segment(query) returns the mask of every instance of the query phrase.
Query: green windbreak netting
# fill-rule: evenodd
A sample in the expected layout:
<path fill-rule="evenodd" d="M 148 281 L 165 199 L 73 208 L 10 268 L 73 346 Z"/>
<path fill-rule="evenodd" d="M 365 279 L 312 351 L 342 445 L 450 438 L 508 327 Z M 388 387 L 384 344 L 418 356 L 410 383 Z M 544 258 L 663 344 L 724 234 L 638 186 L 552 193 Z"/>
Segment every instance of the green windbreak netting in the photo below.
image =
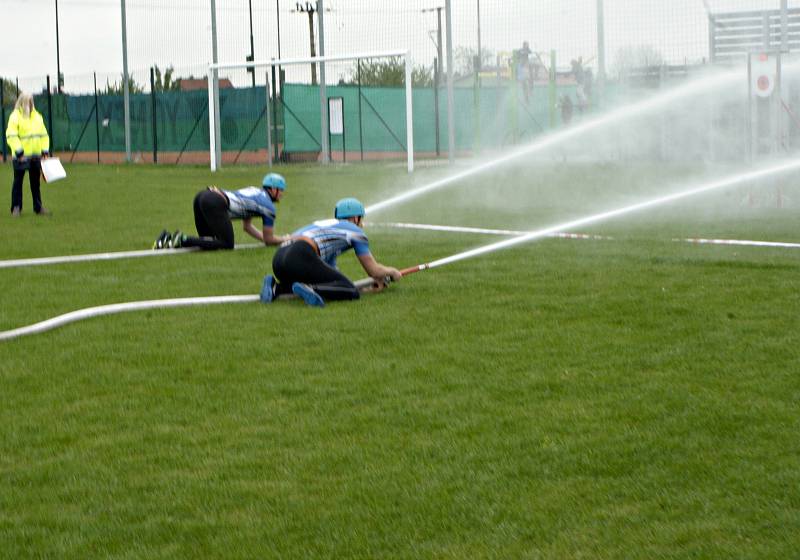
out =
<path fill-rule="evenodd" d="M 209 151 L 208 111 L 208 93 L 204 90 L 192 91 L 159 92 L 155 94 L 155 135 L 153 131 L 153 97 L 149 94 L 130 94 L 131 151 L 152 151 L 155 142 L 159 152 Z M 97 138 L 99 133 L 100 149 L 104 151 L 125 151 L 124 124 L 124 103 L 122 95 L 101 95 L 97 96 L 98 114 L 95 118 L 95 97 L 91 95 L 53 95 L 51 100 L 53 116 L 52 136 L 55 151 L 93 151 L 97 149 Z M 222 150 L 229 151 L 264 149 L 267 143 L 266 102 L 266 91 L 262 88 L 220 89 L 220 121 Z M 36 97 L 36 105 L 49 125 L 48 99 Z"/>
<path fill-rule="evenodd" d="M 562 125 L 560 112 L 551 106 L 551 93 L 548 87 L 535 88 L 527 99 L 518 88 L 504 87 L 456 87 L 454 93 L 455 137 L 457 151 L 513 145 Z M 131 151 L 151 153 L 156 143 L 158 152 L 207 152 L 209 148 L 208 95 L 206 90 L 130 94 Z M 375 154 L 403 154 L 406 150 L 406 103 L 404 87 L 363 87 L 339 85 L 327 87 L 328 98 L 343 98 L 344 134 L 331 136 L 331 149 L 336 152 Z M 50 130 L 53 150 L 87 152 L 99 151 L 125 152 L 123 95 L 112 95 L 72 95 L 53 95 L 48 103 L 47 96 L 37 96 L 35 102 Z M 320 94 L 318 85 L 283 84 L 282 99 L 269 107 L 273 141 L 285 155 L 302 154 L 315 156 L 321 150 Z M 221 143 L 223 151 L 264 150 L 267 145 L 266 90 L 262 87 L 220 89 Z M 432 88 L 417 88 L 413 92 L 414 150 L 422 156 L 448 150 L 447 89 L 439 89 L 439 96 Z M 575 98 L 575 86 L 562 86 L 555 92 L 556 100 L 565 95 Z M 152 125 L 155 104 L 155 133 Z M 437 138 L 437 98 L 439 134 Z"/>
<path fill-rule="evenodd" d="M 550 114 L 547 89 L 535 90 L 529 100 L 523 100 L 516 90 L 509 88 L 456 88 L 454 93 L 455 137 L 457 149 L 471 149 L 478 144 L 496 146 L 510 144 L 545 131 L 549 124 Z M 340 151 L 344 142 L 348 151 L 383 152 L 403 152 L 406 148 L 405 88 L 357 87 L 353 86 L 329 86 L 326 91 L 329 98 L 342 97 L 344 110 L 344 135 L 331 136 L 331 149 Z M 285 84 L 283 90 L 286 152 L 318 152 L 320 148 L 320 105 L 319 88 L 315 86 Z M 434 90 L 418 88 L 413 91 L 413 109 L 414 147 L 416 152 L 436 152 L 436 96 Z M 448 150 L 447 102 L 446 90 L 442 89 L 438 95 L 439 115 L 439 149 Z"/>

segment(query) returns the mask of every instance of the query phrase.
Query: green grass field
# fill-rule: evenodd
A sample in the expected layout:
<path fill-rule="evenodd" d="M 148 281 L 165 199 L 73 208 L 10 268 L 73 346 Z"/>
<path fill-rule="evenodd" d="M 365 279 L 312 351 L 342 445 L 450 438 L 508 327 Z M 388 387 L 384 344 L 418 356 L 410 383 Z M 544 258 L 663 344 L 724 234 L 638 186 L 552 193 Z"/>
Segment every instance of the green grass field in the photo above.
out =
<path fill-rule="evenodd" d="M 131 312 L 79 322 L 42 334 L 0 343 L 0 558 L 791 558 L 800 551 L 800 249 L 691 245 L 674 238 L 711 237 L 799 242 L 800 189 L 793 178 L 711 194 L 580 230 L 615 238 L 591 241 L 546 239 L 410 276 L 381 294 L 316 310 L 294 301 Z M 377 223 L 395 221 L 535 230 L 696 184 L 733 169 L 639 164 L 593 165 L 539 163 L 474 178 L 368 217 L 371 246 L 378 260 L 403 268 L 500 240 L 490 236 L 391 229 Z M 232 189 L 260 181 L 264 168 L 228 168 L 213 176 L 205 168 L 69 166 L 69 180 L 42 188 L 52 218 L 33 217 L 26 181 L 25 212 L 19 220 L 0 212 L 1 259 L 146 249 L 163 227 L 193 231 L 191 197 L 206 183 Z M 80 308 L 127 301 L 258 292 L 274 251 L 267 248 L 0 270 L 0 330 L 12 329 Z M 290 183 L 275 228 L 280 235 L 331 213 L 336 199 L 353 194 L 369 205 L 448 172 L 444 167 L 423 168 L 409 178 L 401 166 L 279 167 Z M 364 276 L 351 252 L 339 258 L 343 271 L 355 279 Z M 784 208 L 774 204 L 776 184 L 784 188 Z M 252 242 L 237 226 L 237 243 Z M 0 170 L 10 184 L 10 164 Z"/>

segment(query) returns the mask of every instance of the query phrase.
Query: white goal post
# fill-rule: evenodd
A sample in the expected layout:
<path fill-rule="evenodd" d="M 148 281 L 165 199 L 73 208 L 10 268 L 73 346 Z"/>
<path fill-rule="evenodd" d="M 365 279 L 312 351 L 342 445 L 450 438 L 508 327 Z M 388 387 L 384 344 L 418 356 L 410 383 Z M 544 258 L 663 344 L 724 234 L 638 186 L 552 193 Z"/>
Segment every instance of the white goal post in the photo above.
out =
<path fill-rule="evenodd" d="M 218 78 L 219 70 L 280 67 L 287 66 L 331 62 L 352 61 L 367 59 L 398 57 L 403 59 L 405 71 L 406 120 L 407 135 L 406 144 L 408 173 L 414 171 L 412 94 L 412 68 L 408 50 L 398 50 L 396 51 L 374 52 L 356 54 L 262 61 L 210 64 L 208 68 L 210 167 L 212 172 L 217 170 L 222 165 L 219 136 L 220 132 L 219 111 L 219 85 Z M 327 96 L 325 83 L 320 83 L 321 137 L 327 141 Z M 323 141 L 323 161 L 329 161 L 329 146 Z M 267 117 L 269 120 L 269 82 L 267 82 Z M 269 163 L 272 164 L 270 147 L 268 144 Z"/>

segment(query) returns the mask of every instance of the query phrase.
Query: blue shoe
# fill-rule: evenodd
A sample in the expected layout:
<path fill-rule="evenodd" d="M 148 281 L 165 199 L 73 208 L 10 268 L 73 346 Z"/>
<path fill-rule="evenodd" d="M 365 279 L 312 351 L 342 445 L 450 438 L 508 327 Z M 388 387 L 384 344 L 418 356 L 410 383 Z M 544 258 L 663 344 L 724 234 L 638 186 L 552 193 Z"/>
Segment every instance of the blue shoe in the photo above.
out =
<path fill-rule="evenodd" d="M 270 303 L 274 300 L 275 296 L 275 292 L 276 282 L 272 275 L 266 275 L 264 278 L 260 295 L 260 299 L 261 303 Z"/>
<path fill-rule="evenodd" d="M 325 304 L 323 298 L 307 284 L 296 282 L 292 284 L 292 292 L 303 299 L 309 306 L 324 307 Z"/>

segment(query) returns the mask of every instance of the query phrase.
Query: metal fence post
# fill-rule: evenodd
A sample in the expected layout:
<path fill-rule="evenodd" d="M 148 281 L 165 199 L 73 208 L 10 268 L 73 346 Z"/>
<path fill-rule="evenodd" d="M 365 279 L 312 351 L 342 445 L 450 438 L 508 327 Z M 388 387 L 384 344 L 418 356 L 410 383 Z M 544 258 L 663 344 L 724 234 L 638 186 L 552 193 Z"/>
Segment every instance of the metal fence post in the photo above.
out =
<path fill-rule="evenodd" d="M 412 173 L 414 169 L 414 150 L 413 127 L 413 100 L 412 63 L 410 59 L 410 51 L 406 51 L 404 59 L 405 65 L 405 79 L 406 101 L 406 140 L 407 162 L 407 169 L 408 173 Z"/>
<path fill-rule="evenodd" d="M 603 97 L 605 85 L 606 77 L 604 26 L 604 9 L 603 0 L 597 0 L 597 37 L 598 45 L 597 43 L 598 71 L 598 88 L 600 91 L 600 97 Z"/>
<path fill-rule="evenodd" d="M 447 53 L 447 103 L 448 125 L 448 154 L 449 162 L 453 164 L 455 157 L 455 134 L 454 111 L 454 79 L 453 56 L 452 23 L 452 17 L 451 0 L 446 0 L 445 5 Z"/>
<path fill-rule="evenodd" d="M 320 98 L 321 120 L 321 134 L 323 158 L 323 163 L 330 163 L 330 145 L 325 131 L 328 126 L 328 107 L 326 85 L 325 62 L 320 62 Z M 324 0 L 318 0 L 317 4 L 319 35 L 319 56 L 324 58 L 325 54 L 324 10 Z"/>
<path fill-rule="evenodd" d="M 557 81 L 556 58 L 556 51 L 551 49 L 550 58 L 549 95 L 549 107 L 550 125 L 551 129 L 556 127 L 557 122 Z"/>
<path fill-rule="evenodd" d="M 434 57 L 434 82 L 433 86 L 434 102 L 434 114 L 435 136 L 435 143 L 436 157 L 440 156 L 440 125 L 439 102 L 439 89 L 441 74 L 439 67 L 440 62 Z"/>
<path fill-rule="evenodd" d="M 157 129 L 156 106 L 154 68 L 152 66 L 150 69 L 151 95 L 152 115 L 152 125 L 153 147 L 153 156 L 154 164 L 158 163 L 157 154 L 158 149 L 157 146 Z"/>
<path fill-rule="evenodd" d="M 359 58 L 357 61 L 357 75 L 358 97 L 358 113 L 359 131 L 359 135 L 360 155 L 361 161 L 364 161 L 363 136 L 362 108 L 361 71 L 361 61 Z"/>
<path fill-rule="evenodd" d="M 6 125 L 5 120 L 4 80 L 0 77 L 0 125 L 4 130 Z M 7 162 L 7 148 L 6 143 L 4 138 L 0 143 L 2 143 L 2 152 L 3 162 Z"/>
<path fill-rule="evenodd" d="M 660 141 L 659 149 L 660 161 L 667 161 L 667 141 L 666 132 L 669 120 L 669 117 L 666 111 L 662 111 L 660 115 L 660 133 L 659 137 Z M 663 61 L 659 68 L 659 92 L 663 92 L 667 85 L 667 69 Z"/>
<path fill-rule="evenodd" d="M 123 65 L 123 91 L 124 113 L 124 130 L 125 142 L 126 162 L 131 162 L 131 143 L 130 120 L 130 105 L 128 63 L 127 52 L 127 32 L 126 17 L 125 0 L 121 0 L 121 15 L 122 37 Z"/>
<path fill-rule="evenodd" d="M 273 145 L 274 155 L 273 159 L 277 161 L 279 157 L 279 151 L 278 146 L 279 142 L 277 116 L 277 99 L 278 101 L 277 92 L 276 67 L 273 64 L 271 67 L 272 83 L 272 95 L 273 99 L 272 106 L 272 118 L 274 130 L 274 141 Z M 285 123 L 284 125 L 284 150 L 285 148 Z"/>
<path fill-rule="evenodd" d="M 474 69 L 473 100 L 474 122 L 474 140 L 473 153 L 480 153 L 481 147 L 481 120 L 480 116 L 481 96 L 481 84 L 480 71 L 481 65 L 479 57 L 474 57 Z"/>
<path fill-rule="evenodd" d="M 209 112 L 213 111 L 213 119 L 214 129 L 212 133 L 215 139 L 214 145 L 216 165 L 213 169 L 222 168 L 222 147 L 221 126 L 220 103 L 219 80 L 219 74 L 218 69 L 214 68 L 210 78 L 213 82 L 211 88 L 213 104 L 209 106 Z M 218 54 L 218 46 L 216 12 L 216 0 L 210 0 L 212 41 L 212 60 L 213 64 L 219 63 Z"/>
<path fill-rule="evenodd" d="M 273 165 L 272 148 L 272 142 L 271 138 L 272 132 L 272 126 L 270 114 L 271 110 L 270 103 L 270 78 L 269 73 L 265 72 L 265 98 L 266 106 L 265 104 L 266 127 L 266 148 L 268 160 L 268 165 L 271 169 Z"/>
<path fill-rule="evenodd" d="M 97 161 L 99 165 L 100 162 L 100 151 L 99 112 L 99 108 L 97 88 L 96 72 L 93 73 L 94 79 L 94 90 L 95 110 L 96 132 Z"/>
<path fill-rule="evenodd" d="M 789 50 L 788 35 L 788 0 L 781 0 L 780 4 L 781 18 L 781 50 L 777 57 L 777 78 L 775 86 L 777 90 L 776 112 L 777 116 L 778 138 L 779 150 L 786 132 L 787 136 L 787 142 L 791 142 L 788 132 L 786 116 L 781 109 L 782 97 L 782 85 L 783 81 L 782 74 L 782 60 L 784 53 L 788 54 Z"/>
<path fill-rule="evenodd" d="M 709 60 L 712 65 L 716 62 L 716 36 L 714 27 L 715 25 L 715 20 L 712 14 L 710 13 L 708 14 L 709 44 Z"/>
<path fill-rule="evenodd" d="M 748 53 L 747 58 L 748 107 L 747 130 L 748 141 L 746 147 L 746 155 L 748 164 L 752 162 L 755 152 L 755 141 L 754 112 L 752 80 L 752 53 Z"/>
<path fill-rule="evenodd" d="M 48 116 L 48 127 L 49 131 L 51 148 L 55 149 L 55 134 L 53 128 L 52 104 L 51 87 L 50 76 L 47 74 L 47 94 Z"/>

